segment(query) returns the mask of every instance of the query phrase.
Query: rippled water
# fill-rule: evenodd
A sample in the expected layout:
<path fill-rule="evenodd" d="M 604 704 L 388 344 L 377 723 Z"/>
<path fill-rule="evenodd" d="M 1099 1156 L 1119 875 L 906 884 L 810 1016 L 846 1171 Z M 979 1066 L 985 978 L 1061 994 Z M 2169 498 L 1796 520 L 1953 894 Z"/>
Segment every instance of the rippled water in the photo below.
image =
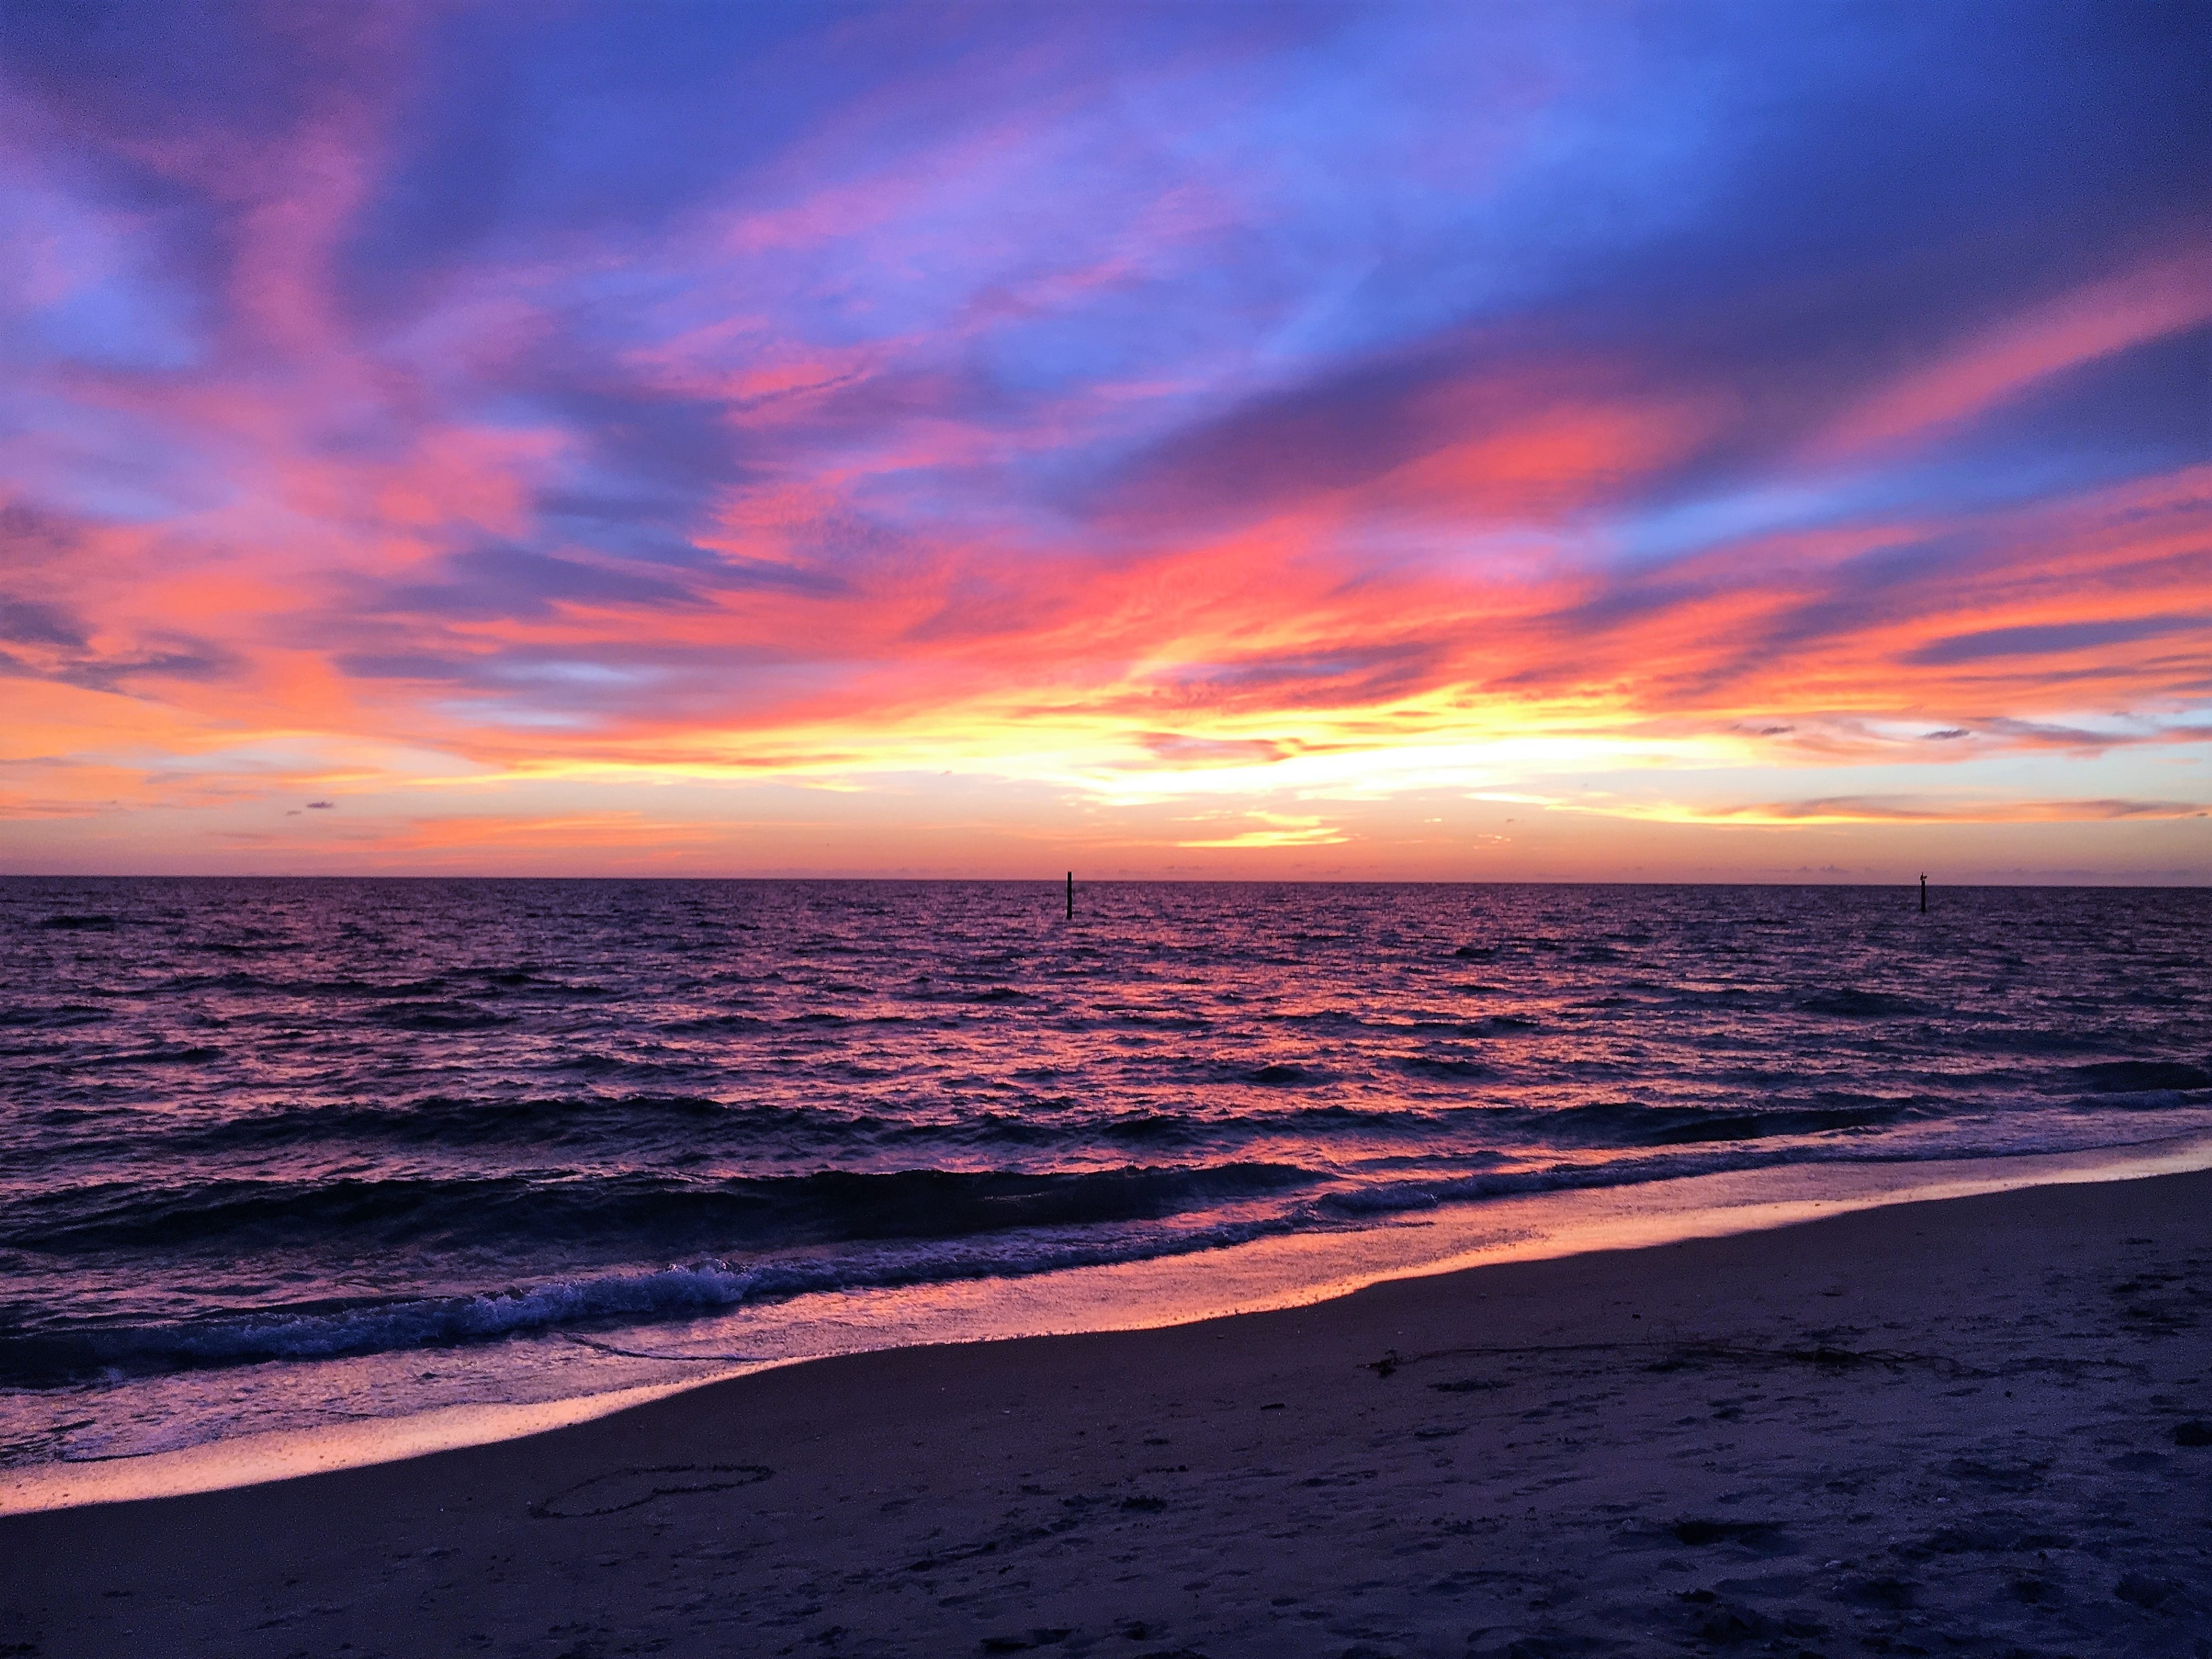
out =
<path fill-rule="evenodd" d="M 94 880 L 0 880 L 0 1462 L 182 1443 L 227 1425 L 277 1425 L 317 1408 L 406 1410 L 465 1352 L 474 1398 L 519 1389 L 553 1335 L 580 1340 L 795 1297 L 1202 1251 L 1276 1233 L 1370 1227 L 1438 1205 L 1773 1163 L 1996 1155 L 2129 1143 L 2212 1126 L 2212 895 L 2201 890 L 1941 890 L 1925 917 L 1912 891 L 1840 888 L 1107 884 L 1084 889 L 1072 924 L 1049 884 Z"/>

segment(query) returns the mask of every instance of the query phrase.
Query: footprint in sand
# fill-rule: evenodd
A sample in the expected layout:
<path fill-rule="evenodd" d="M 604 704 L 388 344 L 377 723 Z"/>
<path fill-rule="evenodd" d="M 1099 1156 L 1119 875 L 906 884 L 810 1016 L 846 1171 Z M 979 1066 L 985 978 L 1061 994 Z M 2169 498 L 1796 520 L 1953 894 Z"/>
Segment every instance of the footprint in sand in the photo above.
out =
<path fill-rule="evenodd" d="M 535 1518 L 585 1518 L 622 1512 L 659 1498 L 718 1492 L 754 1484 L 769 1479 L 774 1471 L 762 1465 L 679 1465 L 625 1468 L 591 1477 L 530 1506 L 529 1512 Z"/>

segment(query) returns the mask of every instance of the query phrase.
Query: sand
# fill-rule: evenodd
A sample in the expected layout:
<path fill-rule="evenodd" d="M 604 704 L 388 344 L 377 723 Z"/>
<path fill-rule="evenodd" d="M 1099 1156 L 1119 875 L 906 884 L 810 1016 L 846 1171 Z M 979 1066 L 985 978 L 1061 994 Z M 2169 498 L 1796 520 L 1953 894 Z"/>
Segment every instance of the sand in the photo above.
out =
<path fill-rule="evenodd" d="M 1761 1233 L 1399 1280 L 1322 1305 L 1160 1330 L 916 1349 L 826 1360 L 744 1377 L 531 1438 L 239 1490 L 0 1519 L 0 1655 L 1095 1655 L 1130 1659 L 1678 1654 L 2212 1655 L 2212 1173 L 1905 1204 Z"/>

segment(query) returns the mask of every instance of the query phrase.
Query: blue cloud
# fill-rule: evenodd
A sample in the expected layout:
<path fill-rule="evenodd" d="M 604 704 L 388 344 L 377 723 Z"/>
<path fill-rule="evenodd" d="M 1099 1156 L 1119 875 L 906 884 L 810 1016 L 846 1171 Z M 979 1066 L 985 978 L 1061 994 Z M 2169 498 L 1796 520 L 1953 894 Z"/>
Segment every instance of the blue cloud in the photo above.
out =
<path fill-rule="evenodd" d="M 2197 634 L 2212 636 L 2212 617 L 2167 616 L 2126 619 L 2029 625 L 1982 630 L 1952 636 L 1909 652 L 1905 659 L 1920 665 L 1944 666 L 2012 657 L 2037 657 L 2180 635 Z"/>

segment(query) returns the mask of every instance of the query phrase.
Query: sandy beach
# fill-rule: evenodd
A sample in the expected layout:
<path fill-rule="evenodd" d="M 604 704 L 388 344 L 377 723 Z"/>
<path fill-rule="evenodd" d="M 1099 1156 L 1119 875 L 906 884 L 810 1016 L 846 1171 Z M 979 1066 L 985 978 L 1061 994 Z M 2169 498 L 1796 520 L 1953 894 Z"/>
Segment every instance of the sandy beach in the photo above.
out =
<path fill-rule="evenodd" d="M 892 1352 L 811 1363 L 737 1379 L 536 1437 L 257 1487 L 0 1519 L 0 1652 L 21 1656 L 492 1654 L 584 1659 L 631 1653 L 956 1655 L 1030 1651 L 1157 1659 L 1738 1652 L 2186 1656 L 2212 1654 L 2212 1173 L 1899 1205 L 1762 1233 L 1400 1280 L 1318 1306 L 1167 1329 Z"/>

